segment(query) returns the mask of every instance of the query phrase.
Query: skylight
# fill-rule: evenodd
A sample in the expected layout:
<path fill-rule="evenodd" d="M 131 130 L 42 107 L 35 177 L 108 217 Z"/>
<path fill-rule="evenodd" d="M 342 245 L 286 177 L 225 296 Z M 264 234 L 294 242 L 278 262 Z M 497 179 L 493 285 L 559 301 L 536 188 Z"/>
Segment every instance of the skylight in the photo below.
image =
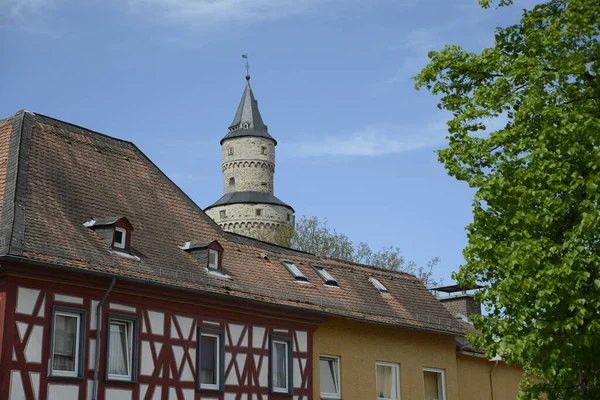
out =
<path fill-rule="evenodd" d="M 373 277 L 370 277 L 369 280 L 377 290 L 378 290 L 382 293 L 388 293 L 388 291 L 387 289 L 380 281 Z"/>
<path fill-rule="evenodd" d="M 309 281 L 306 277 L 295 264 L 291 261 L 283 260 L 282 262 L 284 265 L 296 280 L 303 281 Z"/>
<path fill-rule="evenodd" d="M 338 284 L 336 280 L 323 266 L 319 265 L 313 265 L 313 268 L 318 275 L 325 281 L 325 284 L 334 286 L 338 286 Z"/>

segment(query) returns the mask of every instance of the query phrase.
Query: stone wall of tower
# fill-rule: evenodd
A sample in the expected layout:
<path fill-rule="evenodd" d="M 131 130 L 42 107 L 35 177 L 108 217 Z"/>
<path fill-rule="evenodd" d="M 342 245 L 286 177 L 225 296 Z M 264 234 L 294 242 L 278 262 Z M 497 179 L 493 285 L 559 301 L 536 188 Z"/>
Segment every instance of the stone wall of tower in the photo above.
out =
<path fill-rule="evenodd" d="M 274 189 L 273 180 L 275 165 L 275 143 L 271 140 L 267 138 L 257 137 L 241 137 L 225 140 L 222 145 L 222 162 L 224 193 L 251 191 L 273 193 Z M 231 178 L 235 180 L 231 184 Z"/>
<path fill-rule="evenodd" d="M 211 208 L 206 211 L 207 215 L 223 228 L 224 230 L 260 239 L 269 241 L 280 238 L 286 235 L 291 235 L 295 224 L 293 211 L 286 207 L 278 205 L 266 204 L 229 204 Z M 257 210 L 260 210 L 260 216 L 257 216 Z"/>

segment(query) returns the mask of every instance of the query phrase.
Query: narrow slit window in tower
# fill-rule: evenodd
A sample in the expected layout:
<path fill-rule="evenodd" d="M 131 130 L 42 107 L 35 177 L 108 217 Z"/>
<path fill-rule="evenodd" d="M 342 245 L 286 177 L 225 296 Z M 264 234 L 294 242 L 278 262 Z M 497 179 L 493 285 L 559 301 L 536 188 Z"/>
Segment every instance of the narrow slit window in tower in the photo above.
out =
<path fill-rule="evenodd" d="M 235 179 L 236 178 L 232 177 L 230 178 L 229 179 L 229 186 L 234 186 L 235 184 Z"/>
<path fill-rule="evenodd" d="M 261 216 L 262 214 L 262 209 L 256 209 L 255 211 L 255 215 L 257 216 Z"/>
<path fill-rule="evenodd" d="M 267 153 L 267 148 L 264 146 L 262 146 L 261 149 L 261 154 L 266 155 Z"/>
<path fill-rule="evenodd" d="M 225 218 L 226 216 L 226 212 L 225 210 L 221 210 L 220 213 L 220 218 Z"/>

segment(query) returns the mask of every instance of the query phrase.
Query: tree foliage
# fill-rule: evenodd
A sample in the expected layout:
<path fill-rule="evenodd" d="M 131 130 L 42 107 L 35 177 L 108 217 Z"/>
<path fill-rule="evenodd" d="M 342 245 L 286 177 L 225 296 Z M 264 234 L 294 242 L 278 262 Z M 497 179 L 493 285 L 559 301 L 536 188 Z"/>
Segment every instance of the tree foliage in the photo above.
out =
<path fill-rule="evenodd" d="M 521 398 L 538 398 L 543 392 L 548 399 L 600 399 L 600 149 L 600 2 L 596 0 L 549 0 L 523 11 L 520 21 L 515 25 L 496 29 L 494 46 L 475 54 L 453 45 L 429 54 L 430 62 L 416 78 L 416 88 L 426 88 L 440 99 L 438 107 L 453 113 L 448 125 L 449 146 L 438 153 L 449 174 L 477 189 L 473 204 L 473 222 L 467 227 L 468 245 L 464 251 L 466 263 L 454 277 L 462 284 L 485 283 L 486 289 L 477 295 L 489 312 L 474 322 L 483 335 L 472 338 L 477 346 L 485 346 L 488 356 L 501 355 L 509 362 L 526 364 L 528 373 L 541 379 L 527 379 L 522 382 Z M 502 128 L 492 132 L 482 132 L 495 118 L 505 122 Z M 494 0 L 480 0 L 480 5 L 486 8 L 494 4 Z M 512 6 L 512 0 L 499 0 L 498 6 Z"/>
<path fill-rule="evenodd" d="M 436 280 L 433 274 L 433 268 L 440 262 L 438 257 L 433 258 L 424 266 L 420 266 L 412 261 L 406 261 L 398 247 L 386 247 L 374 252 L 367 243 L 362 242 L 356 245 L 344 234 L 330 228 L 327 224 L 327 220 L 320 221 L 316 216 L 309 218 L 302 216 L 296 223 L 295 232 L 291 239 L 291 247 L 300 250 L 323 256 L 374 266 L 380 268 L 411 273 L 415 275 L 429 287 L 434 287 L 441 283 L 441 280 Z"/>

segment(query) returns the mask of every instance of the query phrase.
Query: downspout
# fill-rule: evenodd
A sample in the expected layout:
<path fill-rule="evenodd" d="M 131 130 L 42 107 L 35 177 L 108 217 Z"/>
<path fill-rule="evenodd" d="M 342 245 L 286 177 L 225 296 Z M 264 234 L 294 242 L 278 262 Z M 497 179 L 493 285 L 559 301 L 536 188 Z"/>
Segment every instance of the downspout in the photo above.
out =
<path fill-rule="evenodd" d="M 116 282 L 116 278 L 113 277 L 110 284 L 97 306 L 96 311 L 96 332 L 94 373 L 92 395 L 92 400 L 97 400 L 98 383 L 99 375 L 100 355 L 101 351 L 100 347 L 101 339 L 101 327 L 102 307 L 108 296 L 112 290 Z"/>
<path fill-rule="evenodd" d="M 491 400 L 494 400 L 495 398 L 494 383 L 493 377 L 493 373 L 498 364 L 498 360 L 496 360 L 493 366 L 490 368 L 489 375 L 491 394 Z"/>

